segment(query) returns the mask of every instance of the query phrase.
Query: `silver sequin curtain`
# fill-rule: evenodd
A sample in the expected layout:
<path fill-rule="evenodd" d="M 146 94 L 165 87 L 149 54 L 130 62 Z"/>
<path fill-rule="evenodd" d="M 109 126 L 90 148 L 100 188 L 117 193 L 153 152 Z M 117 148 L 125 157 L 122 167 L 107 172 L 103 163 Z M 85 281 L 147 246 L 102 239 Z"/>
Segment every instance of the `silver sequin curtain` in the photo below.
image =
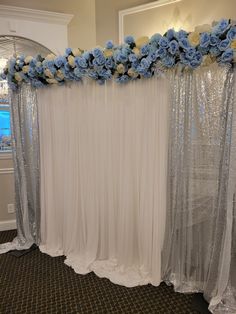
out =
<path fill-rule="evenodd" d="M 174 284 L 175 290 L 181 292 L 203 292 L 205 297 L 210 304 L 209 309 L 214 313 L 236 313 L 236 267 L 235 226 L 236 142 L 236 103 L 234 99 L 234 72 L 232 68 L 213 65 L 211 67 L 203 68 L 180 75 L 176 71 L 170 74 L 172 89 L 170 115 L 168 176 L 167 209 L 167 219 L 166 234 L 163 255 L 163 279 L 167 282 Z"/>

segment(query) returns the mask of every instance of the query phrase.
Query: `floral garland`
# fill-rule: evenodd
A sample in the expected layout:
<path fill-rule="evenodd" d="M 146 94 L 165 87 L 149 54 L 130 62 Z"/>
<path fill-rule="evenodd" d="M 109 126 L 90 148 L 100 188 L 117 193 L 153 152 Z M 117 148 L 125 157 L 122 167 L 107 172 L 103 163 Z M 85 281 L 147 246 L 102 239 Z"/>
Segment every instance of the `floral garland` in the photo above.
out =
<path fill-rule="evenodd" d="M 117 82 L 122 83 L 141 78 L 148 78 L 169 68 L 172 68 L 178 65 L 182 68 L 189 68 L 194 69 L 202 65 L 207 65 L 213 62 L 217 62 L 220 64 L 233 64 L 236 60 L 236 23 L 227 19 L 224 19 L 212 26 L 206 25 L 196 27 L 195 31 L 190 33 L 183 30 L 177 32 L 172 29 L 168 30 L 163 36 L 159 34 L 154 34 L 150 39 L 147 37 L 142 37 L 136 40 L 131 36 L 126 36 L 124 44 L 115 47 L 111 40 L 107 42 L 105 48 L 98 48 L 88 51 L 67 48 L 64 56 L 56 56 L 51 54 L 44 58 L 39 55 L 35 57 L 30 56 L 26 57 L 22 56 L 18 56 L 10 59 L 6 67 L 1 75 L 1 79 L 7 79 L 10 88 L 15 89 L 23 82 L 29 82 L 35 87 L 40 87 L 51 84 L 62 84 L 67 81 L 80 81 L 85 77 L 93 79 L 102 84 L 114 76 Z"/>

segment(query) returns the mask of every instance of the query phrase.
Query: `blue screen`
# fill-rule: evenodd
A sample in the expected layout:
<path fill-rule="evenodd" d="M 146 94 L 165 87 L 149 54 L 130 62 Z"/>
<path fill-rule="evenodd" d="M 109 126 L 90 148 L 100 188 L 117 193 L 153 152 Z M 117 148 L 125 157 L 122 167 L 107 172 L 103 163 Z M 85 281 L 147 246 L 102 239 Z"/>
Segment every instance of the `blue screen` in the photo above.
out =
<path fill-rule="evenodd" d="M 8 111 L 2 111 L 1 109 L 0 114 L 0 140 L 2 136 L 9 136 L 11 135 L 10 122 L 10 112 Z"/>

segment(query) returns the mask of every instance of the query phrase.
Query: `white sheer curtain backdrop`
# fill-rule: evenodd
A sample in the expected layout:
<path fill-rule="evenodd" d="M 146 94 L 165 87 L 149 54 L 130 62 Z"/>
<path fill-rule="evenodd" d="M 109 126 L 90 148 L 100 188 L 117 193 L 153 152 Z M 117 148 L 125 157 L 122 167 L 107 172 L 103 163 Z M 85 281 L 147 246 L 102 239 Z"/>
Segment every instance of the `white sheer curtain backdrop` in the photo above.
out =
<path fill-rule="evenodd" d="M 93 270 L 98 276 L 109 278 L 112 282 L 130 287 L 149 283 L 159 285 L 161 278 L 161 253 L 164 237 L 166 202 L 167 133 L 169 83 L 164 79 L 153 78 L 122 85 L 110 82 L 108 86 L 100 86 L 93 82 L 86 82 L 82 85 L 77 84 L 38 90 L 41 162 L 41 251 L 53 256 L 66 255 L 65 264 L 72 266 L 77 273 L 85 274 Z"/>

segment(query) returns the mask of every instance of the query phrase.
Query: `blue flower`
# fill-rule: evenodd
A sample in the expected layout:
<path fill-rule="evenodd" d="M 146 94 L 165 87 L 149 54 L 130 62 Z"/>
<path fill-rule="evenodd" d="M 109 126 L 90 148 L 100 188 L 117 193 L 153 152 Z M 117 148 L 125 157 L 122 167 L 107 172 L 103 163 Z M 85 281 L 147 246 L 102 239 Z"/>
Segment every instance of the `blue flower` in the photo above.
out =
<path fill-rule="evenodd" d="M 37 66 L 36 65 L 35 70 L 38 74 L 42 74 L 43 72 L 43 67 L 41 66 Z"/>
<path fill-rule="evenodd" d="M 87 51 L 83 53 L 82 57 L 83 57 L 87 60 L 89 60 L 91 56 L 90 52 L 88 51 Z"/>
<path fill-rule="evenodd" d="M 215 35 L 220 35 L 224 33 L 230 26 L 229 21 L 228 19 L 224 19 L 220 20 L 218 24 L 215 26 L 214 27 L 212 31 L 212 33 L 217 34 Z"/>
<path fill-rule="evenodd" d="M 129 81 L 130 79 L 131 78 L 127 75 L 125 74 L 116 78 L 116 82 L 121 83 L 125 83 Z"/>
<path fill-rule="evenodd" d="M 129 55 L 129 60 L 130 62 L 134 62 L 138 60 L 138 57 L 134 54 L 133 53 Z"/>
<path fill-rule="evenodd" d="M 194 57 L 196 53 L 196 49 L 191 47 L 187 49 L 185 53 L 185 56 L 187 60 L 192 60 Z"/>
<path fill-rule="evenodd" d="M 159 46 L 162 48 L 168 48 L 169 42 L 169 41 L 166 37 L 162 37 L 159 41 Z"/>
<path fill-rule="evenodd" d="M 218 47 L 220 51 L 224 51 L 230 47 L 230 41 L 227 39 L 223 40 L 218 44 Z"/>
<path fill-rule="evenodd" d="M 200 46 L 204 48 L 208 47 L 210 43 L 210 37 L 209 33 L 202 33 L 200 36 Z"/>
<path fill-rule="evenodd" d="M 194 59 L 199 62 L 199 65 L 202 61 L 203 56 L 202 56 L 201 52 L 197 51 L 195 54 Z"/>
<path fill-rule="evenodd" d="M 102 69 L 98 71 L 98 73 L 99 77 L 105 80 L 106 80 L 110 79 L 112 75 L 111 76 L 111 71 L 106 69 Z"/>
<path fill-rule="evenodd" d="M 57 67 L 59 68 L 64 65 L 67 61 L 65 57 L 61 56 L 57 56 L 59 57 L 55 58 L 54 62 Z"/>
<path fill-rule="evenodd" d="M 167 50 L 164 48 L 159 48 L 157 51 L 157 55 L 161 58 L 162 58 L 167 54 Z"/>
<path fill-rule="evenodd" d="M 175 40 L 171 40 L 173 41 L 170 41 L 169 45 L 169 49 L 168 49 L 171 54 L 174 55 L 176 54 L 179 49 L 179 45 L 177 41 Z"/>
<path fill-rule="evenodd" d="M 174 29 L 169 29 L 166 34 L 166 36 L 169 41 L 173 39 L 175 37 L 175 33 Z"/>
<path fill-rule="evenodd" d="M 134 40 L 133 36 L 126 36 L 124 40 L 125 43 L 130 45 L 131 44 L 135 43 L 134 42 Z"/>
<path fill-rule="evenodd" d="M 119 51 L 115 56 L 116 60 L 121 63 L 126 63 L 124 62 L 128 61 L 128 54 L 127 54 L 122 51 L 123 52 Z"/>
<path fill-rule="evenodd" d="M 82 69 L 77 68 L 76 67 L 73 71 L 76 77 L 82 78 L 83 73 L 82 75 L 81 70 Z"/>
<path fill-rule="evenodd" d="M 214 46 L 210 48 L 210 54 L 214 56 L 218 56 L 222 53 L 221 52 L 217 46 Z"/>
<path fill-rule="evenodd" d="M 72 49 L 71 48 L 67 48 L 65 52 L 66 56 L 70 55 L 72 53 Z"/>
<path fill-rule="evenodd" d="M 227 39 L 231 41 L 235 39 L 236 39 L 236 26 L 232 26 L 234 27 L 231 27 L 227 33 Z"/>
<path fill-rule="evenodd" d="M 149 57 L 151 61 L 154 62 L 157 60 L 158 56 L 157 50 L 156 52 L 153 52 L 148 55 L 148 59 Z"/>
<path fill-rule="evenodd" d="M 144 69 L 148 69 L 151 63 L 151 60 L 148 58 L 143 58 L 140 63 L 140 64 Z"/>
<path fill-rule="evenodd" d="M 107 69 L 111 69 L 114 68 L 115 64 L 115 63 L 112 57 L 108 57 L 110 58 L 107 58 L 105 62 L 105 66 Z"/>
<path fill-rule="evenodd" d="M 143 77 L 148 78 L 152 77 L 153 76 L 153 72 L 149 70 L 150 71 L 145 72 L 143 75 Z"/>
<path fill-rule="evenodd" d="M 34 77 L 31 81 L 32 86 L 38 88 L 45 86 L 44 85 L 41 81 L 35 78 Z"/>
<path fill-rule="evenodd" d="M 149 45 L 145 45 L 141 47 L 140 52 L 142 56 L 144 56 L 148 54 L 149 52 Z"/>
<path fill-rule="evenodd" d="M 110 40 L 106 42 L 106 46 L 104 46 L 108 49 L 112 49 L 113 47 L 114 46 L 112 41 Z"/>
<path fill-rule="evenodd" d="M 189 62 L 189 66 L 192 68 L 197 68 L 200 64 L 200 62 L 198 60 L 194 59 Z"/>
<path fill-rule="evenodd" d="M 96 58 L 97 58 L 102 55 L 103 55 L 103 52 L 100 50 L 102 49 L 96 48 L 92 51 L 93 56 Z"/>
<path fill-rule="evenodd" d="M 215 46 L 218 45 L 219 41 L 220 43 L 220 39 L 217 35 L 213 34 L 210 34 L 210 44 L 211 46 Z"/>
<path fill-rule="evenodd" d="M 106 60 L 107 59 L 103 56 L 105 55 L 100 55 L 100 56 L 95 58 L 96 61 L 99 66 L 104 65 Z"/>
<path fill-rule="evenodd" d="M 167 56 L 166 56 L 161 60 L 163 64 L 167 67 L 169 67 L 169 68 L 174 66 L 175 62 L 175 58 L 172 56 L 168 54 Z"/>
<path fill-rule="evenodd" d="M 188 49 L 190 46 L 189 42 L 187 38 L 183 38 L 179 39 L 179 46 L 185 49 Z"/>
<path fill-rule="evenodd" d="M 29 64 L 31 67 L 35 67 L 37 62 L 37 60 L 33 58 L 30 62 Z"/>
<path fill-rule="evenodd" d="M 93 79 L 96 80 L 98 79 L 98 73 L 95 71 L 89 71 L 88 76 Z"/>
<path fill-rule="evenodd" d="M 234 52 L 233 49 L 230 48 L 225 51 L 223 53 L 220 58 L 220 61 L 224 63 L 227 63 L 232 61 L 234 56 Z"/>
<path fill-rule="evenodd" d="M 204 47 L 206 48 L 199 46 L 198 47 L 198 51 L 203 55 L 204 55 L 208 54 L 210 46 L 208 47 Z"/>
<path fill-rule="evenodd" d="M 174 35 L 176 39 L 181 40 L 181 39 L 185 39 L 187 37 L 188 33 L 186 31 L 182 30 L 179 31 L 174 33 L 176 34 Z"/>
<path fill-rule="evenodd" d="M 82 56 L 80 57 L 75 57 L 75 64 L 79 67 L 83 68 L 83 69 L 87 68 L 87 64 L 88 66 L 86 59 Z"/>
<path fill-rule="evenodd" d="M 162 37 L 162 35 L 158 33 L 157 33 L 153 35 L 150 40 L 150 43 L 153 43 L 158 44 L 160 40 Z"/>
<path fill-rule="evenodd" d="M 36 73 L 34 69 L 35 68 L 30 67 L 28 72 L 28 76 L 32 78 L 35 77 Z"/>
<path fill-rule="evenodd" d="M 15 82 L 9 81 L 8 80 L 8 84 L 10 88 L 11 89 L 15 91 L 17 90 L 17 84 L 13 83 Z"/>

